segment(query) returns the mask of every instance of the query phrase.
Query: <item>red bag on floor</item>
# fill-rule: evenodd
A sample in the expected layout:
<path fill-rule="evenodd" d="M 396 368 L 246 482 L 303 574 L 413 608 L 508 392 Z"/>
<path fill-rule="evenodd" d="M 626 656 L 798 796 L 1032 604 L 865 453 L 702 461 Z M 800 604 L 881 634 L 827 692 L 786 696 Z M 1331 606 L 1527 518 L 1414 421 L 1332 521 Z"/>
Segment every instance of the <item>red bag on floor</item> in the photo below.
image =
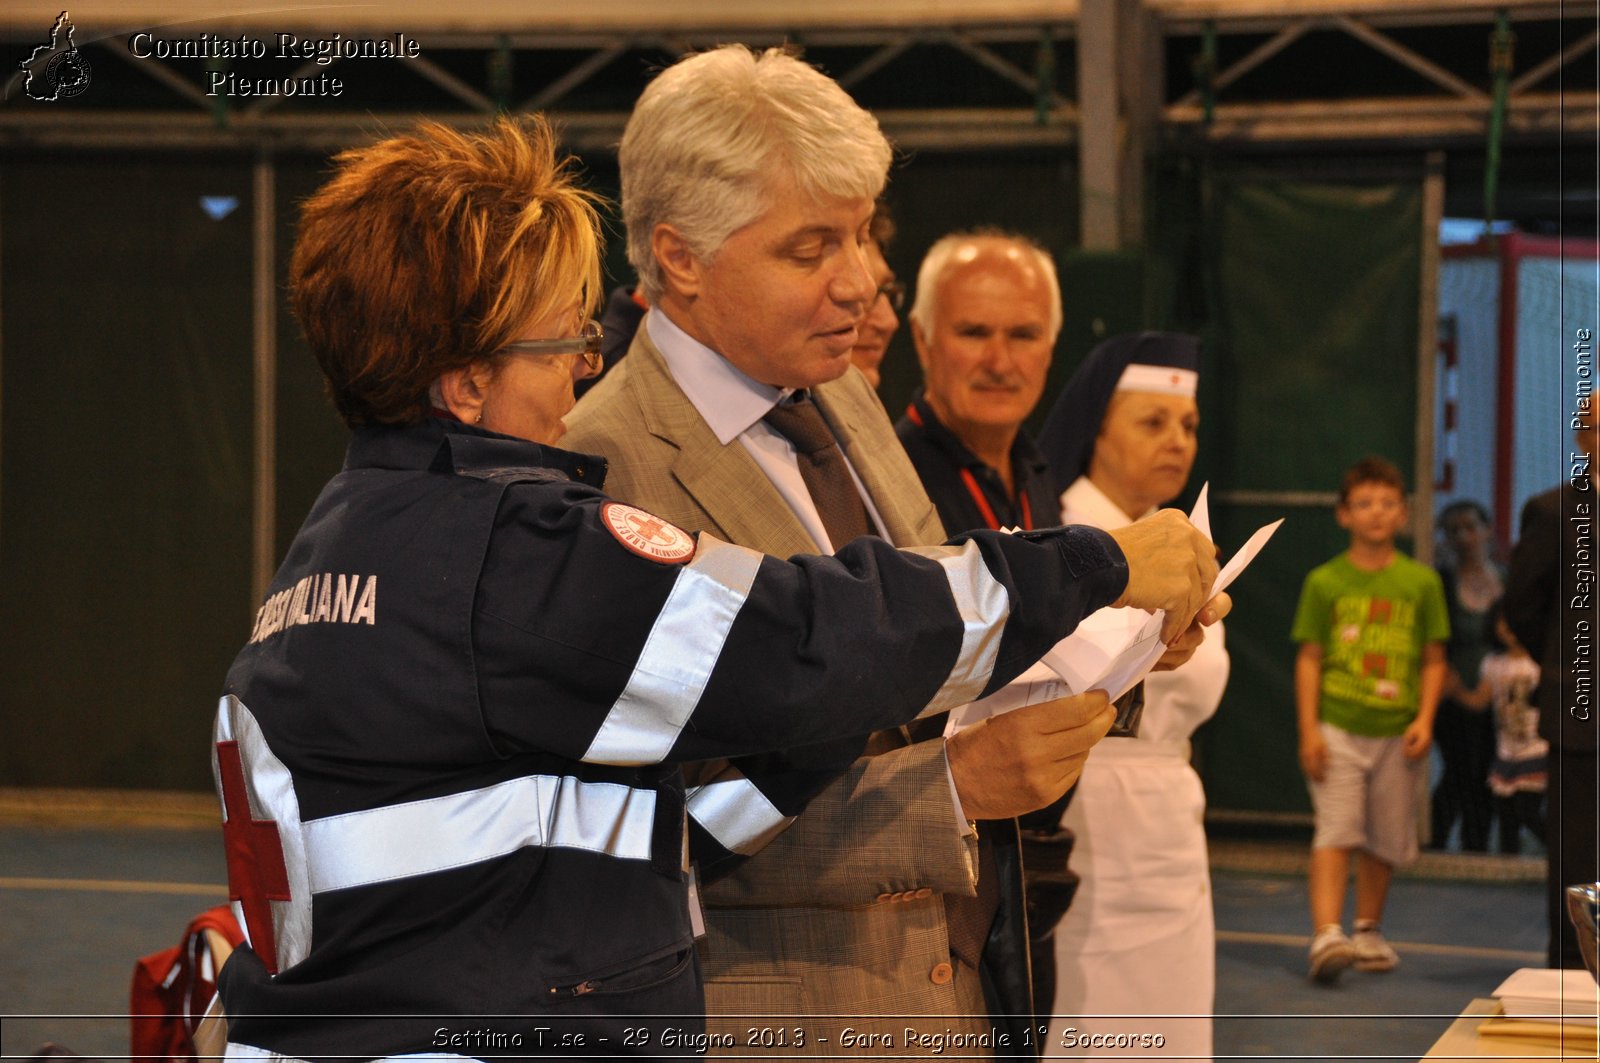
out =
<path fill-rule="evenodd" d="M 244 941 L 244 934 L 226 903 L 203 911 L 190 922 L 179 945 L 141 958 L 135 966 L 130 995 L 131 1055 L 182 1063 L 192 1063 L 196 1057 L 193 1034 L 215 994 L 217 973 L 227 954 L 217 955 L 205 931 L 213 931 L 226 941 L 229 951 Z"/>

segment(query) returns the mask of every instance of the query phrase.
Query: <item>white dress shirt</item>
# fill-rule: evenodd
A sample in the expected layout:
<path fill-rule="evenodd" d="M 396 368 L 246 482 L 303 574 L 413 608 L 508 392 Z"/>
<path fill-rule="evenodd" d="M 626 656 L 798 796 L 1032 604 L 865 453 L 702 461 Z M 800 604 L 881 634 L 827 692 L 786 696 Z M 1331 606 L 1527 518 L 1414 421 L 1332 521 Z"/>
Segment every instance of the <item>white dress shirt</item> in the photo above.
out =
<path fill-rule="evenodd" d="M 723 446 L 737 438 L 784 499 L 823 554 L 832 554 L 838 544 L 832 543 L 802 477 L 792 443 L 761 420 L 776 405 L 790 396 L 796 389 L 780 388 L 755 381 L 719 354 L 687 334 L 657 308 L 652 308 L 643 320 L 650 337 L 660 351 L 674 380 Z M 887 539 L 884 523 L 847 456 L 844 460 L 878 535 Z"/>
<path fill-rule="evenodd" d="M 658 308 L 651 307 L 642 323 L 663 357 L 671 376 L 723 446 L 737 438 L 775 487 L 824 554 L 835 550 L 801 474 L 792 443 L 761 420 L 771 408 L 795 392 L 792 388 L 779 388 L 755 381 L 715 351 L 688 335 Z M 884 522 L 841 447 L 841 454 L 878 535 L 889 541 Z M 972 832 L 952 777 L 948 777 L 958 828 L 964 834 Z"/>

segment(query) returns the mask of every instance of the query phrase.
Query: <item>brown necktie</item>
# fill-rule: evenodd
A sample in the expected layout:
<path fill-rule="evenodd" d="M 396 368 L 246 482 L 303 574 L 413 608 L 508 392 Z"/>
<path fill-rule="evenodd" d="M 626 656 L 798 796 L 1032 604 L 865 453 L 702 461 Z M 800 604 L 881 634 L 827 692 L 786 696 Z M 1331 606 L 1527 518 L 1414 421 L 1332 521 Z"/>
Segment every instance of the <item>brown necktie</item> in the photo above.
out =
<path fill-rule="evenodd" d="M 835 551 L 855 538 L 874 532 L 869 517 L 841 450 L 816 405 L 803 393 L 797 393 L 793 401 L 777 404 L 762 418 L 767 425 L 791 442 L 795 449 L 800 472 Z"/>

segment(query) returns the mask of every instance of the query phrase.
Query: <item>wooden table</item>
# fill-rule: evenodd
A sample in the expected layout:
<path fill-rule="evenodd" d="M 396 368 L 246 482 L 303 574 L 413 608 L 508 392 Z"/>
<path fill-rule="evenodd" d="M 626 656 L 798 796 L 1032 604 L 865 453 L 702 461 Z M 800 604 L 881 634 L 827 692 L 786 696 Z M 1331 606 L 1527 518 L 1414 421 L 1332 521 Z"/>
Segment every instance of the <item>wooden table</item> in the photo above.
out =
<path fill-rule="evenodd" d="M 1539 1063 L 1556 1060 L 1586 1060 L 1592 1063 L 1596 1060 L 1595 1050 L 1591 1047 L 1561 1049 L 1553 1043 L 1543 1043 L 1517 1038 L 1506 1038 L 1478 1035 L 1478 1027 L 1484 1020 L 1500 1015 L 1500 1002 L 1492 998 L 1475 998 L 1423 1058 L 1427 1060 L 1468 1062 L 1474 1060 L 1497 1059 L 1510 1063 Z M 1594 1043 L 1580 1041 L 1583 1046 Z"/>

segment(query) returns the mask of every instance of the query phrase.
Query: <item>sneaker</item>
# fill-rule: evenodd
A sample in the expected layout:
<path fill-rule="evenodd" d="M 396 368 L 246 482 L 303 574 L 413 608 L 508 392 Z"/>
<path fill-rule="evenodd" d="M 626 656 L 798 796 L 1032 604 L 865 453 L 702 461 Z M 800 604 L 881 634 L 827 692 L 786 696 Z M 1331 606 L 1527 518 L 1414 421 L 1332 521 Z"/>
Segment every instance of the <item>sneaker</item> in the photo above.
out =
<path fill-rule="evenodd" d="M 1327 984 L 1335 982 L 1341 973 L 1355 961 L 1357 950 L 1338 924 L 1329 924 L 1319 929 L 1312 940 L 1309 951 L 1309 977 L 1316 982 Z"/>
<path fill-rule="evenodd" d="M 1358 970 L 1376 972 L 1385 972 L 1393 970 L 1400 962 L 1397 953 L 1387 942 L 1376 925 L 1358 927 L 1352 937 L 1352 943 L 1355 954 L 1354 965 Z"/>

